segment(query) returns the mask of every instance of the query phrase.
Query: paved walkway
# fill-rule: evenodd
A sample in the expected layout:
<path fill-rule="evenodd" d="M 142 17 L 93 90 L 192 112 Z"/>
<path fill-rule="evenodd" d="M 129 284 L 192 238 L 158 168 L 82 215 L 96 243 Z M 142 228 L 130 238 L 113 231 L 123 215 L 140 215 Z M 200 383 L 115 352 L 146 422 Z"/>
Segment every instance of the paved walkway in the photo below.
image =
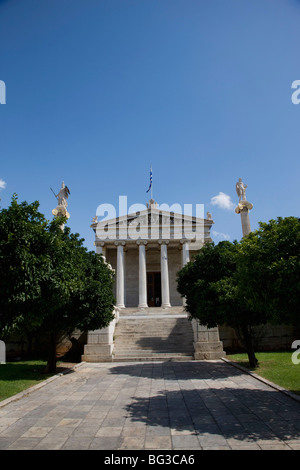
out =
<path fill-rule="evenodd" d="M 300 449 L 300 403 L 223 361 L 201 362 L 186 362 L 83 364 L 74 371 L 59 377 L 18 400 L 0 407 L 0 449 L 103 449 L 107 450 L 122 449 L 188 450 L 207 449 Z"/>

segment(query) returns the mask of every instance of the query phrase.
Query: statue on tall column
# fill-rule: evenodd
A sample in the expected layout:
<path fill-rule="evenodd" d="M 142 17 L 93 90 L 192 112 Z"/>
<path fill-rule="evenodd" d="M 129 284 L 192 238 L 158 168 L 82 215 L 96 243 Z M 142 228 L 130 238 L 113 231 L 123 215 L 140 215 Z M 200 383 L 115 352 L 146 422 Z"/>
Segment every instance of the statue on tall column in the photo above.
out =
<path fill-rule="evenodd" d="M 236 214 L 241 214 L 242 229 L 243 235 L 244 236 L 248 235 L 251 231 L 249 216 L 249 211 L 253 208 L 253 204 L 247 201 L 246 198 L 246 189 L 248 186 L 243 183 L 241 178 L 239 178 L 239 180 L 236 184 L 236 191 L 239 198 L 239 202 L 235 210 Z"/>
<path fill-rule="evenodd" d="M 70 217 L 70 215 L 67 210 L 67 200 L 70 194 L 69 188 L 67 186 L 66 187 L 64 182 L 63 181 L 60 190 L 57 195 L 52 189 L 51 189 L 58 202 L 58 204 L 56 208 L 52 210 L 52 214 L 55 216 L 64 216 L 68 218 Z"/>

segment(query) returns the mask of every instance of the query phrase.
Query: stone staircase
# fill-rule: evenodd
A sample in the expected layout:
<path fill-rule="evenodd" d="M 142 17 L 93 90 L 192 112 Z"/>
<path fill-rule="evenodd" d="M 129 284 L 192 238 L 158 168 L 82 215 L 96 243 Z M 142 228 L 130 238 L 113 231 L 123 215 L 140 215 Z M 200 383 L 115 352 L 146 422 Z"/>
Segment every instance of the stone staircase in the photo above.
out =
<path fill-rule="evenodd" d="M 113 361 L 131 361 L 190 360 L 194 360 L 193 334 L 192 325 L 181 307 L 163 310 L 158 308 L 149 308 L 144 311 L 136 309 L 123 309 L 120 313 L 119 321 L 115 329 L 114 336 L 114 340 Z"/>
<path fill-rule="evenodd" d="M 148 308 L 141 310 L 137 308 L 128 308 L 115 310 L 115 320 L 106 328 L 88 332 L 87 343 L 84 347 L 84 353 L 81 361 L 92 362 L 158 361 L 178 360 L 214 360 L 225 356 L 222 343 L 219 339 L 218 327 L 210 329 L 200 324 L 195 320 L 189 321 L 183 307 L 172 307 L 168 309 L 156 308 Z"/>

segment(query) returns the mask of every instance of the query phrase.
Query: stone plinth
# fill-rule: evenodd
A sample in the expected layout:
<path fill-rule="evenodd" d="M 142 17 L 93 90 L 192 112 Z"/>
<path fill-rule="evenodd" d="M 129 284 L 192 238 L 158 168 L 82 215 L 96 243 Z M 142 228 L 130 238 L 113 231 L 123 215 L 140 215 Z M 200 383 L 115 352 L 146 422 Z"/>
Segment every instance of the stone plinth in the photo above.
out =
<path fill-rule="evenodd" d="M 105 328 L 88 332 L 87 343 L 84 347 L 84 353 L 82 356 L 82 361 L 91 362 L 110 362 L 113 360 L 114 340 L 114 335 L 115 327 L 119 319 L 119 313 L 118 309 L 115 309 L 115 319 L 111 322 L 109 326 Z"/>
<path fill-rule="evenodd" d="M 212 328 L 208 328 L 200 324 L 197 320 L 193 319 L 192 323 L 194 335 L 194 356 L 195 360 L 208 360 L 219 359 L 226 356 L 226 354 L 223 350 L 223 345 L 219 337 L 219 332 L 218 327 Z"/>

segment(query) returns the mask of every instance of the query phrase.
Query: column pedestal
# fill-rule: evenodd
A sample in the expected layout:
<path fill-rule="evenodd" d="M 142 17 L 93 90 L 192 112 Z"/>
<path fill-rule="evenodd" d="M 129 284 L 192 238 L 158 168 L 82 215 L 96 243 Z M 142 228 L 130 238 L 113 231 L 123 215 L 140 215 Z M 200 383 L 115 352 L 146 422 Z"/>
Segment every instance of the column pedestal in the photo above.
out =
<path fill-rule="evenodd" d="M 198 320 L 192 319 L 192 324 L 194 335 L 194 349 L 195 351 L 194 356 L 195 360 L 212 360 L 219 359 L 226 356 L 226 354 L 223 349 L 223 344 L 219 337 L 219 331 L 218 327 L 212 328 L 208 328 L 200 324 Z"/>

